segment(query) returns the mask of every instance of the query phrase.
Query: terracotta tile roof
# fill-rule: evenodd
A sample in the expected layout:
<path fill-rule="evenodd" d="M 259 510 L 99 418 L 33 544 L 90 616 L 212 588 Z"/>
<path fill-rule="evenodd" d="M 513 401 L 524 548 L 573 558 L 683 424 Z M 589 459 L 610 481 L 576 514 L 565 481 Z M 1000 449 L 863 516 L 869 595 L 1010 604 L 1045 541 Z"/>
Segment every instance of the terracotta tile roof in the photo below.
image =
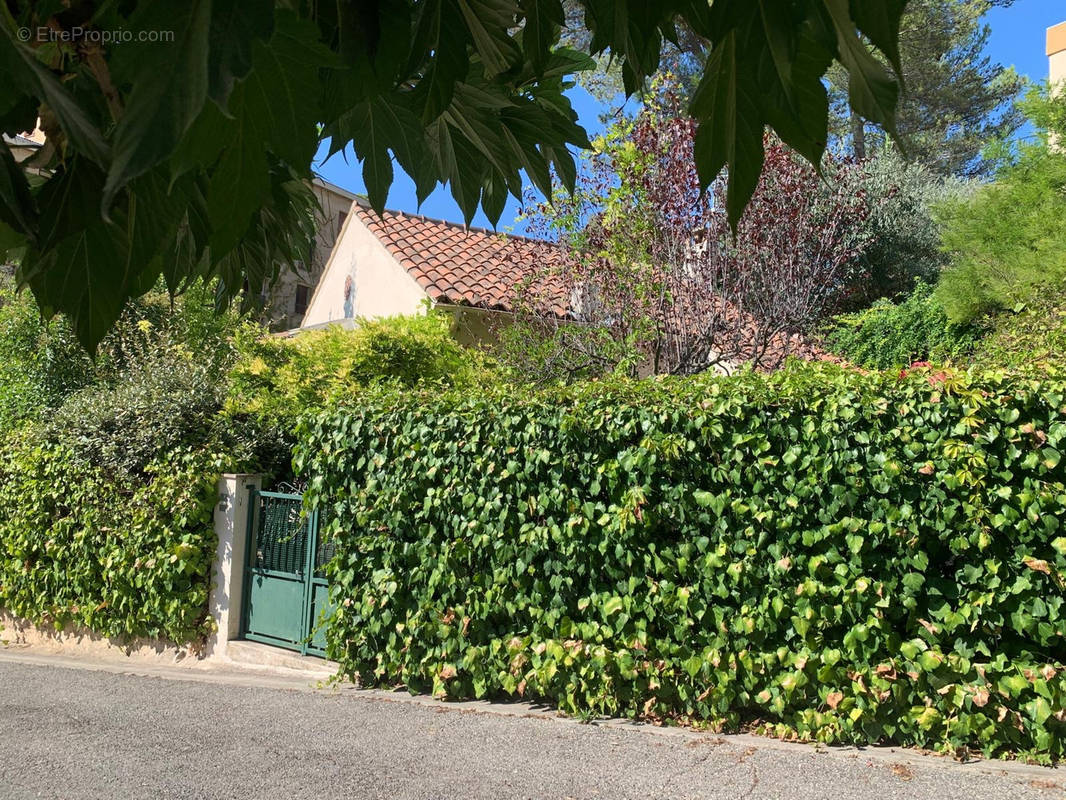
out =
<path fill-rule="evenodd" d="M 464 305 L 508 312 L 519 311 L 571 319 L 578 317 L 570 289 L 574 276 L 568 271 L 565 253 L 549 242 L 501 234 L 450 222 L 388 210 L 381 217 L 361 201 L 353 203 L 354 212 L 435 302 L 448 305 Z M 734 310 L 725 314 L 737 326 L 729 336 L 738 363 L 760 355 L 758 369 L 769 370 L 776 369 L 789 354 L 805 360 L 842 362 L 804 337 L 778 334 L 765 343 L 765 351 L 758 344 L 757 325 L 748 315 Z"/>
<path fill-rule="evenodd" d="M 535 307 L 528 309 L 539 314 L 570 317 L 569 293 L 562 280 L 554 275 L 552 267 L 562 263 L 562 257 L 557 248 L 546 242 L 474 228 L 467 228 L 459 224 L 387 210 L 382 217 L 358 201 L 352 207 L 360 219 L 436 303 L 463 305 L 510 312 L 516 311 L 520 296 Z"/>

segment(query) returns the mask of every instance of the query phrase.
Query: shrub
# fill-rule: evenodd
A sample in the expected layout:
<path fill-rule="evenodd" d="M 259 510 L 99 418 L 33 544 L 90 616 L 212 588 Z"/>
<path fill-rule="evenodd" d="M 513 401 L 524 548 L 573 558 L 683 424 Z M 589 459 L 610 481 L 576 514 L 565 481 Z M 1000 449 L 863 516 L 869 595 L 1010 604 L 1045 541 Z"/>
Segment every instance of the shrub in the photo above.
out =
<path fill-rule="evenodd" d="M 308 331 L 291 338 L 263 336 L 260 327 L 245 327 L 235 339 L 239 357 L 230 374 L 227 407 L 231 414 L 255 417 L 282 430 L 291 431 L 302 414 L 321 409 L 333 401 L 354 396 L 367 386 L 389 382 L 405 386 L 427 383 L 447 386 L 476 383 L 480 378 L 481 362 L 478 352 L 464 349 L 451 335 L 448 315 L 433 313 L 362 321 L 354 331 L 337 326 L 317 331 Z"/>
<path fill-rule="evenodd" d="M 161 351 L 183 352 L 203 374 L 217 381 L 234 360 L 230 338 L 239 318 L 231 312 L 215 312 L 212 287 L 196 284 L 175 302 L 161 289 L 149 293 L 130 305 L 99 347 L 94 360 L 82 349 L 68 321 L 60 315 L 46 322 L 29 291 L 18 292 L 0 275 L 0 432 L 11 430 L 24 422 L 46 418 L 72 395 L 89 387 L 109 387 L 123 382 L 131 371 L 144 370 L 148 361 Z"/>
<path fill-rule="evenodd" d="M 226 459 L 207 450 L 198 452 L 180 448 L 159 454 L 145 468 L 144 479 L 134 484 L 118 482 L 62 445 L 40 441 L 30 430 L 9 438 L 0 452 L 0 605 L 15 615 L 60 628 L 75 622 L 107 637 L 147 636 L 183 643 L 196 640 L 208 632 L 207 607 L 210 571 L 216 543 L 213 524 L 217 479 Z"/>
<path fill-rule="evenodd" d="M 82 349 L 69 325 L 61 318 L 47 325 L 41 319 L 39 310 L 28 292 L 18 293 L 0 274 L 0 432 L 10 430 L 27 420 L 37 418 L 45 410 L 56 406 L 69 394 L 91 382 L 93 369 L 91 361 Z"/>
<path fill-rule="evenodd" d="M 1066 115 L 1066 103 L 1046 86 L 1032 88 L 1022 105 L 1038 131 L 1038 143 L 1021 145 L 999 170 L 995 182 L 980 189 L 970 198 L 947 203 L 938 210 L 943 226 L 944 247 L 952 262 L 943 274 L 936 292 L 953 322 L 967 322 L 989 313 L 996 313 L 1050 296 L 1061 297 L 1066 280 L 1066 155 L 1048 144 L 1051 134 L 1061 136 Z"/>
<path fill-rule="evenodd" d="M 1063 297 L 1052 297 L 1034 300 L 1025 306 L 995 316 L 991 321 L 991 330 L 978 344 L 973 355 L 973 361 L 978 364 L 1010 368 L 1020 368 L 1051 365 L 1066 366 L 1066 307 Z"/>
<path fill-rule="evenodd" d="M 918 361 L 939 361 L 954 360 L 966 355 L 974 346 L 980 333 L 974 326 L 953 324 L 949 321 L 943 308 L 928 285 L 919 281 L 913 292 L 898 304 L 883 299 L 862 312 L 834 316 L 824 334 L 825 344 L 829 350 L 854 364 L 870 368 L 885 369 Z"/>
<path fill-rule="evenodd" d="M 870 211 L 865 222 L 866 244 L 859 259 L 859 267 L 866 278 L 852 286 L 846 304 L 854 308 L 880 298 L 888 298 L 909 292 L 920 282 L 935 282 L 947 259 L 941 248 L 941 232 L 932 210 L 938 204 L 964 196 L 965 185 L 958 181 L 945 180 L 921 164 L 908 161 L 891 149 L 884 149 L 856 169 L 844 172 L 832 180 L 843 180 L 850 190 L 865 198 Z"/>
<path fill-rule="evenodd" d="M 115 483 L 136 483 L 143 478 L 148 467 L 160 453 L 172 452 L 184 447 L 198 448 L 222 435 L 217 420 L 222 407 L 224 389 L 211 373 L 185 353 L 165 348 L 135 361 L 112 386 L 92 387 L 69 397 L 44 426 L 44 435 L 52 442 L 63 444 Z"/>
<path fill-rule="evenodd" d="M 309 497 L 329 518 L 338 553 L 328 568 L 336 610 L 328 629 L 329 653 L 349 676 L 454 697 L 520 696 L 553 701 L 569 712 L 701 721 L 728 729 L 751 725 L 774 733 L 829 742 L 891 742 L 997 754 L 1014 750 L 1053 759 L 1064 756 L 1066 541 L 1060 524 L 1066 495 L 1066 404 L 1061 373 L 1044 379 L 919 370 L 906 375 L 857 374 L 822 365 L 792 368 L 777 374 L 588 385 L 536 393 L 501 390 L 479 394 L 384 393 L 323 414 L 304 425 L 296 463 L 309 480 Z"/>

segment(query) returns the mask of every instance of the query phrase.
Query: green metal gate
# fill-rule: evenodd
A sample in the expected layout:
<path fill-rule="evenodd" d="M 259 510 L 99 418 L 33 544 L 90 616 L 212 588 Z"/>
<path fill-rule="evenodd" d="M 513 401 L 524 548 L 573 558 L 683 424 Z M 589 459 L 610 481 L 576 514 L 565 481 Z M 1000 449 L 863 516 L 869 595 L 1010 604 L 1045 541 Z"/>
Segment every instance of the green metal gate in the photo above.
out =
<path fill-rule="evenodd" d="M 301 495 L 253 490 L 250 497 L 242 622 L 242 634 L 246 639 L 296 650 L 304 654 L 325 655 L 325 620 L 332 611 L 328 599 L 328 588 L 323 569 L 332 556 L 332 543 L 319 540 L 319 512 L 304 513 Z"/>

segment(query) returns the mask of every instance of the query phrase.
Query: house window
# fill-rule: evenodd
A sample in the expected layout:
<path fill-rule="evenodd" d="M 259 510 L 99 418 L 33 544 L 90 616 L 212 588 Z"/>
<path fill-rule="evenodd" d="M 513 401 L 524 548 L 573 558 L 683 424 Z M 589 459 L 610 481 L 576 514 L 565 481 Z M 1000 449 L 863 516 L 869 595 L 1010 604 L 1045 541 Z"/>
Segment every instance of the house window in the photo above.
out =
<path fill-rule="evenodd" d="M 295 305 L 295 314 L 304 314 L 308 308 L 310 293 L 310 287 L 306 285 L 300 284 L 296 286 Z"/>
<path fill-rule="evenodd" d="M 347 212 L 343 211 L 338 212 L 337 226 L 337 230 L 338 236 L 347 216 Z"/>

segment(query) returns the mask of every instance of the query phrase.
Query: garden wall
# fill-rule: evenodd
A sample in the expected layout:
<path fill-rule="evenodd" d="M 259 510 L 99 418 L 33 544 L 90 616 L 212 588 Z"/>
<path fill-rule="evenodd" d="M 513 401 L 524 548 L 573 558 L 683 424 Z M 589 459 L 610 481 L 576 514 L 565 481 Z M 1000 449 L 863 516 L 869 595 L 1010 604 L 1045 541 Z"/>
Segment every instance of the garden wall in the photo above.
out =
<path fill-rule="evenodd" d="M 612 384 L 542 392 L 384 393 L 362 397 L 358 406 L 326 413 L 304 426 L 296 464 L 309 479 L 309 497 L 327 512 L 339 550 L 329 569 L 337 611 L 329 631 L 330 655 L 366 684 L 393 685 L 455 697 L 519 696 L 552 701 L 569 712 L 698 722 L 725 729 L 749 728 L 829 742 L 895 742 L 948 749 L 1063 757 L 1066 646 L 1064 612 L 1066 466 L 1061 458 L 1066 422 L 1063 375 L 1041 379 L 918 370 L 900 377 L 809 366 L 776 374 Z"/>

